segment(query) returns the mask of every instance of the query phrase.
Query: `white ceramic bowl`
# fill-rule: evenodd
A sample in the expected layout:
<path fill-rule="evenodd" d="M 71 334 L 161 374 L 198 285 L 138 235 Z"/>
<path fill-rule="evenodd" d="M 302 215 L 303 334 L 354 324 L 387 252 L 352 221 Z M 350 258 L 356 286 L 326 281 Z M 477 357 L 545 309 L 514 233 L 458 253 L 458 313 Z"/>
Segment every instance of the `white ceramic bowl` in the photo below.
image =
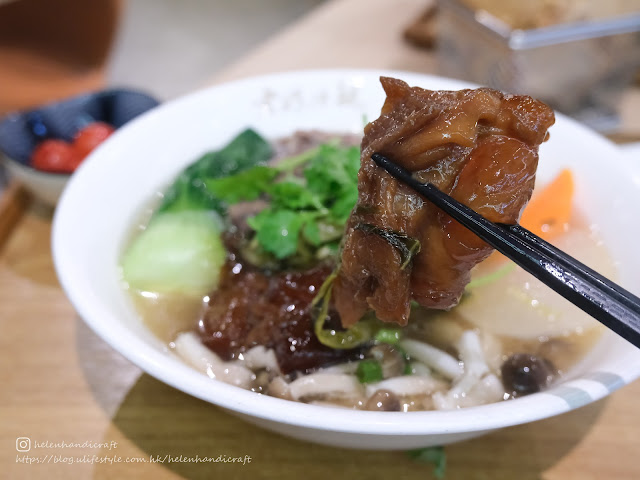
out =
<path fill-rule="evenodd" d="M 456 89 L 468 86 L 456 81 L 411 73 L 349 70 L 286 73 L 252 78 L 204 90 L 156 108 L 119 130 L 88 159 L 72 178 L 59 203 L 53 226 L 53 251 L 55 264 L 62 286 L 81 316 L 98 335 L 144 371 L 173 387 L 220 406 L 250 422 L 295 438 L 331 445 L 368 449 L 405 449 L 460 441 L 503 427 L 524 423 L 563 413 L 603 397 L 640 375 L 640 352 L 614 334 L 606 334 L 590 354 L 568 374 L 566 381 L 550 390 L 511 401 L 459 410 L 405 413 L 354 411 L 296 403 L 252 393 L 211 379 L 185 365 L 142 325 L 119 281 L 117 264 L 137 214 L 153 193 L 169 183 L 179 171 L 205 151 L 222 146 L 242 129 L 250 125 L 269 138 L 287 135 L 298 129 L 361 132 L 364 117 L 372 119 L 377 117 L 384 98 L 378 79 L 381 74 L 402 78 L 410 84 L 433 89 Z M 601 226 L 602 234 L 619 266 L 621 283 L 634 292 L 640 291 L 640 259 L 635 246 L 640 230 L 635 211 L 640 200 L 640 179 L 613 144 L 565 117 L 559 116 L 548 143 L 542 146 L 539 179 L 542 184 L 565 166 L 575 172 L 577 187 L 576 198 L 590 218 Z"/>
<path fill-rule="evenodd" d="M 41 171 L 34 169 L 0 153 L 0 157 L 4 157 L 4 164 L 11 177 L 16 179 L 36 197 L 41 201 L 52 207 L 55 206 L 71 175 L 67 174 Z"/>

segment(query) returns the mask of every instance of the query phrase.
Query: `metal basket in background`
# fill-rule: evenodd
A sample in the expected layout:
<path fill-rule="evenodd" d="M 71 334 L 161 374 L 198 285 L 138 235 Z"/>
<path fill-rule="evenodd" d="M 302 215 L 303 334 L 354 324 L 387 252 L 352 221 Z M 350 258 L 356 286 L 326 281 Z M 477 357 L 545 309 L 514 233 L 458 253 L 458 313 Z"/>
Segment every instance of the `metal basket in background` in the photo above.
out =
<path fill-rule="evenodd" d="M 640 0 L 637 3 L 637 11 L 600 20 L 576 21 L 530 29 L 514 29 L 488 12 L 481 10 L 473 10 L 458 0 L 438 0 L 438 60 L 442 75 L 464 79 L 512 93 L 527 94 L 545 101 L 559 111 L 569 115 L 601 131 L 614 131 L 619 121 L 617 111 L 624 89 L 629 86 L 640 66 Z"/>

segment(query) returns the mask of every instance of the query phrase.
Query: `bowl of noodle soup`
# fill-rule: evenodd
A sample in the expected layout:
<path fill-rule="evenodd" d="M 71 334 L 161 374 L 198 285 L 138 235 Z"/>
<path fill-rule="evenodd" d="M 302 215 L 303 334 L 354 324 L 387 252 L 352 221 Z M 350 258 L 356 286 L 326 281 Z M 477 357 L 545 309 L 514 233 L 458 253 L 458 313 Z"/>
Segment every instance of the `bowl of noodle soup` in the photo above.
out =
<path fill-rule="evenodd" d="M 243 371 L 233 377 L 238 361 L 221 364 L 185 325 L 177 327 L 172 323 L 176 309 L 161 303 L 150 317 L 159 318 L 165 311 L 168 324 L 151 323 L 145 317 L 145 301 L 122 286 L 122 258 L 141 224 L 151 216 L 151 205 L 184 168 L 205 152 L 223 147 L 240 132 L 250 127 L 272 143 L 301 131 L 332 132 L 346 137 L 362 135 L 363 118 L 376 119 L 385 96 L 379 85 L 379 75 L 395 76 L 415 85 L 434 90 L 454 90 L 470 87 L 459 81 L 413 73 L 357 70 L 326 70 L 276 74 L 237 81 L 203 90 L 153 109 L 115 133 L 75 172 L 56 209 L 52 240 L 55 265 L 62 286 L 83 320 L 107 343 L 152 376 L 184 392 L 221 407 L 257 425 L 291 437 L 336 446 L 372 449 L 403 449 L 440 445 L 474 437 L 498 429 L 560 414 L 600 399 L 633 380 L 640 374 L 640 353 L 631 345 L 536 284 L 525 273 L 515 270 L 487 285 L 479 282 L 469 300 L 442 316 L 422 322 L 401 346 L 416 362 L 411 373 L 424 383 L 402 379 L 403 387 L 388 383 L 379 388 L 353 387 L 365 398 L 346 400 L 331 393 L 351 388 L 354 372 L 340 363 L 309 375 L 331 375 L 319 390 L 306 390 L 305 375 L 287 376 L 288 394 L 256 393 L 252 377 L 243 384 Z M 611 143 L 568 118 L 558 115 L 549 140 L 541 146 L 537 185 L 549 184 L 563 169 L 570 169 L 575 179 L 576 216 L 571 230 L 557 244 L 612 277 L 632 292 L 640 292 L 640 262 L 632 240 L 640 235 L 640 226 L 628 221 L 640 196 L 640 176 Z M 506 357 L 524 350 L 549 357 L 562 373 L 543 391 L 507 400 L 497 372 Z M 399 390 L 403 411 L 373 411 L 362 406 L 381 387 Z M 433 359 L 423 346 L 428 343 L 415 339 L 432 339 L 439 352 L 446 352 L 449 341 L 468 361 L 449 363 L 452 356 Z M 470 371 L 487 370 L 475 378 L 474 386 L 457 395 L 456 368 L 466 368 Z M 257 376 L 270 360 L 263 350 L 254 350 L 241 366 Z M 413 390 L 429 389 L 429 401 L 410 399 Z M 425 387 L 426 379 L 435 366 L 437 384 Z M 226 369 L 226 373 L 206 374 L 212 367 Z M 512 301 L 507 301 L 507 290 L 515 288 Z M 231 371 L 231 381 L 220 380 Z M 250 361 L 260 366 L 252 371 Z"/>

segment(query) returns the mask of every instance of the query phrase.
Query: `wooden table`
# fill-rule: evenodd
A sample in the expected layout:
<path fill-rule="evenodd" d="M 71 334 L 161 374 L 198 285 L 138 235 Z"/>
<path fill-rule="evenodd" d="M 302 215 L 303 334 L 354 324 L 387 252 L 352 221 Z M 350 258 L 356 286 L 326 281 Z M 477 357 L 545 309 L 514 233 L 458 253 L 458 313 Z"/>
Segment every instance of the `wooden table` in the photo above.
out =
<path fill-rule="evenodd" d="M 0 241 L 0 478 L 20 479 L 227 478 L 430 478 L 431 466 L 413 463 L 403 452 L 346 451 L 298 442 L 252 427 L 206 403 L 171 388 L 145 374 L 114 352 L 85 326 L 66 299 L 56 280 L 49 248 L 51 212 L 32 204 L 17 222 L 8 222 Z M 640 464 L 635 456 L 640 445 L 640 382 L 635 382 L 606 399 L 562 416 L 505 430 L 477 439 L 448 447 L 448 479 L 640 479 Z M 334 0 L 317 10 L 217 76 L 215 82 L 263 72 L 295 68 L 346 67 L 392 68 L 436 72 L 431 54 L 406 46 L 398 33 L 425 6 L 421 0 Z M 167 455 L 189 457 L 251 457 L 250 464 L 217 463 L 149 462 Z M 16 451 L 16 438 L 29 436 L 33 450 L 25 454 Z M 85 463 L 61 464 L 66 457 L 84 457 Z M 28 456 L 41 458 L 46 464 L 19 463 Z"/>

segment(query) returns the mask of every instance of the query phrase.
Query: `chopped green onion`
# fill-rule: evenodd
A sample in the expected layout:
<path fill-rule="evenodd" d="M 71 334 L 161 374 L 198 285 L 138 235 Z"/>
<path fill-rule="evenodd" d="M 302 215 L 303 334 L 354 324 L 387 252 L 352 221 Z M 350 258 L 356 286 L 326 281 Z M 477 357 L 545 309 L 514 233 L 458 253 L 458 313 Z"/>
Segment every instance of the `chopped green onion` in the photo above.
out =
<path fill-rule="evenodd" d="M 434 446 L 408 451 L 406 453 L 410 458 L 417 462 L 430 463 L 434 465 L 433 473 L 436 478 L 440 479 L 444 478 L 446 471 L 446 453 L 443 446 Z"/>
<path fill-rule="evenodd" d="M 375 335 L 374 340 L 380 343 L 385 343 L 393 345 L 396 345 L 399 341 L 401 337 L 401 330 L 397 328 L 380 328 Z"/>
<path fill-rule="evenodd" d="M 367 383 L 372 383 L 380 381 L 383 379 L 382 367 L 378 361 L 370 359 L 364 360 L 359 363 L 356 371 L 356 375 L 359 381 L 364 384 Z"/>
<path fill-rule="evenodd" d="M 328 314 L 331 293 L 333 282 L 339 273 L 336 269 L 324 282 L 319 289 L 317 294 L 312 303 L 314 310 L 314 332 L 321 343 L 331 348 L 338 349 L 352 349 L 370 340 L 372 336 L 372 329 L 369 322 L 362 320 L 357 323 L 346 330 L 324 329 L 324 324 Z"/>

